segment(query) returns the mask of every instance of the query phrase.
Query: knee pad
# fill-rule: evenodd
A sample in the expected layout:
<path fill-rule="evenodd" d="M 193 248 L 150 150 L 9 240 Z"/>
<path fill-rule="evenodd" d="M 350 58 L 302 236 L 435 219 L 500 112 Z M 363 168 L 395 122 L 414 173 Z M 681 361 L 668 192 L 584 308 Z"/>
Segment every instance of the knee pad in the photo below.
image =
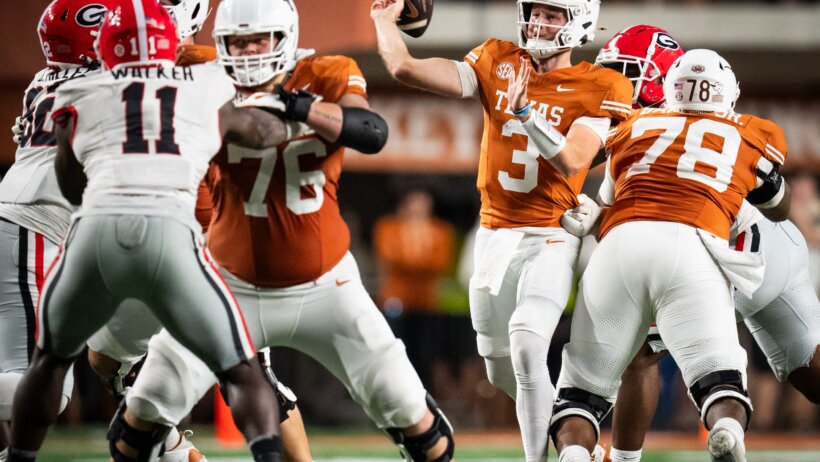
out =
<path fill-rule="evenodd" d="M 412 437 L 405 436 L 400 429 L 392 428 L 384 430 L 399 449 L 406 462 L 427 462 L 427 451 L 437 444 L 441 438 L 447 438 L 447 448 L 444 454 L 431 462 L 449 462 L 453 459 L 455 447 L 454 439 L 452 435 L 453 429 L 443 412 L 429 393 L 426 397 L 426 403 L 434 417 L 434 421 L 430 428 L 423 433 Z"/>
<path fill-rule="evenodd" d="M 557 424 L 565 418 L 572 416 L 580 417 L 588 421 L 594 428 L 596 435 L 596 440 L 600 439 L 600 423 L 612 409 L 613 404 L 599 396 L 578 388 L 571 387 L 569 388 L 561 388 L 558 392 L 557 398 L 553 410 L 553 415 L 550 421 L 550 437 L 555 441 L 555 434 L 558 428 Z"/>
<path fill-rule="evenodd" d="M 710 429 L 706 421 L 706 417 L 710 407 L 716 402 L 721 399 L 733 399 L 739 401 L 745 408 L 747 415 L 746 430 L 751 419 L 753 408 L 744 385 L 743 377 L 740 371 L 734 370 L 721 370 L 712 372 L 698 380 L 690 387 L 688 393 L 690 398 L 698 410 L 702 421 L 708 430 Z M 703 400 L 703 404 L 699 403 Z"/>
<path fill-rule="evenodd" d="M 152 462 L 164 453 L 164 442 L 173 427 L 167 426 L 160 426 L 150 431 L 143 431 L 132 428 L 124 419 L 124 414 L 126 406 L 123 399 L 110 424 L 107 436 L 109 443 L 110 454 L 115 462 Z M 131 458 L 121 453 L 117 447 L 117 441 L 121 441 L 137 452 L 137 458 Z"/>
<path fill-rule="evenodd" d="M 279 413 L 280 423 L 288 419 L 288 412 L 295 409 L 297 398 L 294 392 L 288 387 L 278 380 L 273 371 L 271 365 L 269 349 L 265 348 L 257 353 L 258 359 L 262 368 L 263 373 L 273 389 L 276 396 L 279 407 Z M 222 398 L 226 398 L 224 392 Z"/>

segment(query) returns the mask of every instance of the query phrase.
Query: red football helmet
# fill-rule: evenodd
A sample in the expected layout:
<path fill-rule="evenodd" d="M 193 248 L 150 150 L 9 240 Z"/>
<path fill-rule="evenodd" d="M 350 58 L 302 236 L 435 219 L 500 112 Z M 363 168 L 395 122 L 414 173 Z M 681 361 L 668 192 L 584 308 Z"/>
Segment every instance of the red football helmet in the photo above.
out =
<path fill-rule="evenodd" d="M 113 0 L 54 0 L 44 11 L 39 21 L 38 32 L 42 49 L 49 66 L 63 68 L 90 64 L 97 60 L 97 55 L 94 49 L 94 42 L 103 19 L 108 8 L 113 4 Z"/>
<path fill-rule="evenodd" d="M 175 23 L 166 9 L 155 0 L 120 0 L 108 11 L 100 29 L 95 47 L 105 69 L 111 69 L 123 65 L 157 65 L 164 61 L 173 65 L 178 42 Z"/>
<path fill-rule="evenodd" d="M 675 60 L 685 53 L 679 43 L 666 31 L 657 27 L 646 25 L 635 25 L 618 32 L 600 51 L 595 61 L 596 65 L 613 69 L 623 74 L 634 83 L 633 104 L 634 108 L 660 106 L 664 103 L 663 83 L 665 75 Z"/>

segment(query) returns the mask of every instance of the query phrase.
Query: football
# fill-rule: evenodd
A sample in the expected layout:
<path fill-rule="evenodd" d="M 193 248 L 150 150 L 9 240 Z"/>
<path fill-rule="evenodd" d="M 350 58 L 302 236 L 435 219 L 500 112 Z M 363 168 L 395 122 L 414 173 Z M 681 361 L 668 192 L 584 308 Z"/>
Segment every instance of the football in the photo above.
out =
<path fill-rule="evenodd" d="M 422 36 L 426 30 L 431 20 L 433 9 L 433 0 L 405 0 L 405 5 L 397 21 L 398 28 L 412 37 L 416 38 Z"/>

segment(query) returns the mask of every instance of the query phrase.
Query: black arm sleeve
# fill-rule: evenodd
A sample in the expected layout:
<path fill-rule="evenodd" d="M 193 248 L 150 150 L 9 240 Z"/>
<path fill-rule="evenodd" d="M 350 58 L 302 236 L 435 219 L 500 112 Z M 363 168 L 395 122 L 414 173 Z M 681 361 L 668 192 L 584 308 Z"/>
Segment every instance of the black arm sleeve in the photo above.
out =
<path fill-rule="evenodd" d="M 780 191 L 783 186 L 783 178 L 779 172 L 778 165 L 774 165 L 770 172 L 766 173 L 759 170 L 757 172 L 757 176 L 763 180 L 763 184 L 757 188 L 749 192 L 746 198 L 748 202 L 754 205 L 758 205 L 765 204 L 773 199 Z"/>
<path fill-rule="evenodd" d="M 337 141 L 341 145 L 355 149 L 366 154 L 374 154 L 379 152 L 383 148 L 386 143 L 388 135 L 388 127 L 384 119 L 374 112 L 366 109 L 351 107 L 342 107 L 342 129 Z"/>

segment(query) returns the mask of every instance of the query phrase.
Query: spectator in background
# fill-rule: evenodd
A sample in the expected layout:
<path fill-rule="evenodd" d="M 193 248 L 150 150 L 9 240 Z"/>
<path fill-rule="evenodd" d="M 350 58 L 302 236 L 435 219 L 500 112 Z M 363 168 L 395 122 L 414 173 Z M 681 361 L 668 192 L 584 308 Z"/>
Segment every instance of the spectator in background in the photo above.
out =
<path fill-rule="evenodd" d="M 816 178 L 810 173 L 802 172 L 797 172 L 787 178 L 792 191 L 792 203 L 790 219 L 799 228 L 806 240 L 809 250 L 809 267 L 813 285 L 816 291 L 820 292 L 820 199 L 818 195 Z"/>
<path fill-rule="evenodd" d="M 425 385 L 429 384 L 431 363 L 430 359 L 436 356 L 436 332 L 439 325 L 439 283 L 453 265 L 454 231 L 450 224 L 433 216 L 434 203 L 433 198 L 426 190 L 413 189 L 403 194 L 395 215 L 385 216 L 378 220 L 374 227 L 374 245 L 381 276 L 379 301 L 394 331 L 406 344 L 409 357 Z"/>

